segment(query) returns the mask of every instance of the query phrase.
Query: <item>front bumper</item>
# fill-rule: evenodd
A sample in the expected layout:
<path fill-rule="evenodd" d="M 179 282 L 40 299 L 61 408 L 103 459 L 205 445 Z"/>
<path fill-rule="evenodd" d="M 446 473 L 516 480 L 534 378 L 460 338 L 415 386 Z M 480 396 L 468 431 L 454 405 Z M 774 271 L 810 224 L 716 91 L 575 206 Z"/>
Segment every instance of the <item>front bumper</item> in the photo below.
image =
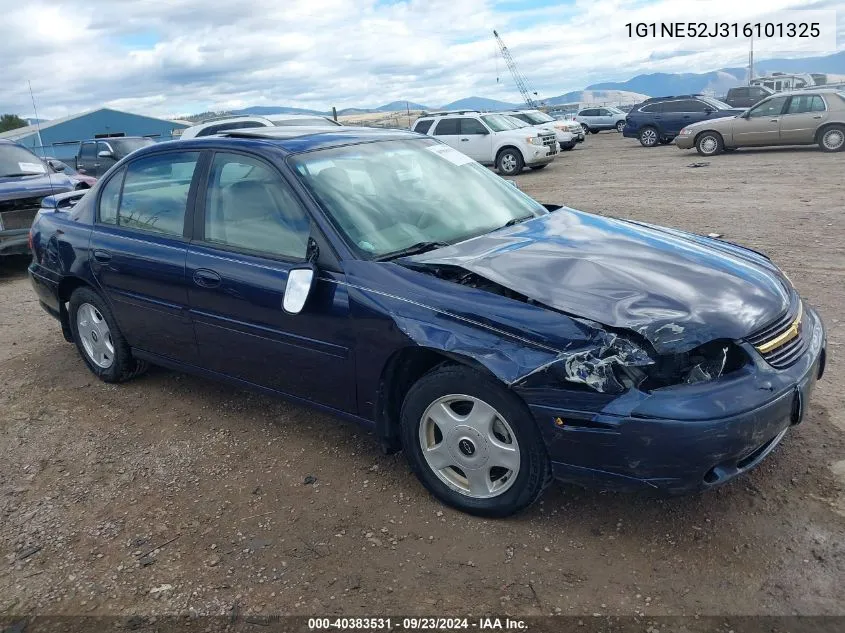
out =
<path fill-rule="evenodd" d="M 633 390 L 606 404 L 598 414 L 572 409 L 572 401 L 555 407 L 549 393 L 523 394 L 544 435 L 555 475 L 559 480 L 613 490 L 658 490 L 670 493 L 693 492 L 721 485 L 758 465 L 803 417 L 816 381 L 824 371 L 826 339 L 822 322 L 815 312 L 808 308 L 807 335 L 812 337 L 806 353 L 788 369 L 776 370 L 758 356 L 748 368 L 709 382 L 668 388 L 647 394 Z"/>
<path fill-rule="evenodd" d="M 557 152 L 557 147 L 551 148 L 548 146 L 532 146 L 529 147 L 524 156 L 524 163 L 528 166 L 552 163 L 555 157 Z"/>
<path fill-rule="evenodd" d="M 680 134 L 675 137 L 674 141 L 676 146 L 681 149 L 692 149 L 695 145 L 695 134 L 685 135 L 680 135 Z"/>
<path fill-rule="evenodd" d="M 11 230 L 0 231 L 0 256 L 27 254 L 30 252 L 28 241 L 29 229 L 13 229 Z"/>

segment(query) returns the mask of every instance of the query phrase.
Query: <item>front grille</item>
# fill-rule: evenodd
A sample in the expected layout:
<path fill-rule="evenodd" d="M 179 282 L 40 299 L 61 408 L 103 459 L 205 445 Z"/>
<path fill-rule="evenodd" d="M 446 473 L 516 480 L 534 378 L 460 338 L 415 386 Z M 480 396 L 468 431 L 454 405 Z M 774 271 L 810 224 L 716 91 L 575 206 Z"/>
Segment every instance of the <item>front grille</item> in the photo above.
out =
<path fill-rule="evenodd" d="M 0 218 L 4 230 L 24 229 L 28 229 L 31 225 L 40 207 L 41 197 L 32 197 L 0 202 Z"/>
<path fill-rule="evenodd" d="M 549 153 L 553 154 L 557 152 L 557 148 L 556 135 L 545 135 L 541 136 L 543 145 L 549 148 Z"/>
<path fill-rule="evenodd" d="M 778 369 L 783 369 L 795 363 L 804 353 L 808 349 L 809 342 L 804 330 L 803 317 L 803 307 L 800 299 L 796 296 L 788 310 L 774 321 L 746 338 L 758 351 L 769 364 Z"/>

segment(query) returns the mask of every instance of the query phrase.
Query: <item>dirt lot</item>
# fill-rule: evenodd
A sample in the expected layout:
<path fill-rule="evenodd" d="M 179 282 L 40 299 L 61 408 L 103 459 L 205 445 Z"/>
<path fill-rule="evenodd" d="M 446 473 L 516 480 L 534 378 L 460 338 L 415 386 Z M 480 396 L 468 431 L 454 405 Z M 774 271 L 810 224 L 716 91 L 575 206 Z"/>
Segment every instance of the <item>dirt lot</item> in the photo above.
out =
<path fill-rule="evenodd" d="M 358 427 L 300 407 L 161 369 L 123 386 L 109 386 L 92 379 L 72 345 L 63 342 L 57 323 L 40 310 L 25 276 L 25 259 L 0 263 L 0 555 L 0 613 L 177 613 L 226 614 L 236 605 L 242 613 L 345 614 L 794 614 L 845 614 L 842 584 L 845 573 L 845 379 L 840 371 L 845 301 L 845 253 L 843 228 L 845 155 L 824 154 L 813 148 L 747 151 L 711 158 L 705 166 L 693 168 L 699 157 L 671 146 L 646 149 L 611 132 L 593 137 L 543 171 L 522 174 L 518 185 L 540 200 L 707 233 L 712 231 L 771 254 L 826 320 L 829 336 L 829 370 L 815 393 L 809 416 L 753 474 L 703 496 L 666 499 L 617 495 L 556 485 L 532 509 L 511 520 L 491 521 L 465 516 L 435 503 L 410 473 L 401 455 L 382 457 L 375 441 Z"/>

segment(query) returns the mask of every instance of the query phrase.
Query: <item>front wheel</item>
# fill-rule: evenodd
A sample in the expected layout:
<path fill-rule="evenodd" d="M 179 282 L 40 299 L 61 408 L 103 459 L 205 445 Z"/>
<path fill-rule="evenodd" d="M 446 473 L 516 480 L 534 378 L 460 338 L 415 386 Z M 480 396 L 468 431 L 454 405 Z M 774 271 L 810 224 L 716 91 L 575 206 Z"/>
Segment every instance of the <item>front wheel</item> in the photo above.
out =
<path fill-rule="evenodd" d="M 823 151 L 832 152 L 842 151 L 845 147 L 845 127 L 839 125 L 835 125 L 824 129 L 820 136 L 819 145 Z"/>
<path fill-rule="evenodd" d="M 537 425 L 522 401 L 490 377 L 464 366 L 445 366 L 428 373 L 410 388 L 403 404 L 401 418 L 403 446 L 413 471 L 428 490 L 441 501 L 462 511 L 481 516 L 502 517 L 516 513 L 534 502 L 551 480 L 550 464 Z"/>
<path fill-rule="evenodd" d="M 589 134 L 591 131 L 588 125 L 587 125 L 583 123 L 581 125 L 585 135 Z"/>
<path fill-rule="evenodd" d="M 147 363 L 134 359 L 128 344 L 124 338 L 108 305 L 99 294 L 86 287 L 80 287 L 70 296 L 69 307 L 70 324 L 74 341 L 80 354 L 88 367 L 98 378 L 109 383 L 126 381 L 140 374 L 147 368 Z"/>
<path fill-rule="evenodd" d="M 625 126 L 625 121 L 618 121 L 616 125 L 616 131 L 620 133 L 622 133 Z"/>
<path fill-rule="evenodd" d="M 497 168 L 500 173 L 507 176 L 517 175 L 521 172 L 524 166 L 524 162 L 521 153 L 515 149 L 505 149 L 497 156 Z"/>
<path fill-rule="evenodd" d="M 696 149 L 699 154 L 703 156 L 713 156 L 719 154 L 723 151 L 724 147 L 722 136 L 717 132 L 711 132 L 710 131 L 701 133 L 696 140 Z"/>

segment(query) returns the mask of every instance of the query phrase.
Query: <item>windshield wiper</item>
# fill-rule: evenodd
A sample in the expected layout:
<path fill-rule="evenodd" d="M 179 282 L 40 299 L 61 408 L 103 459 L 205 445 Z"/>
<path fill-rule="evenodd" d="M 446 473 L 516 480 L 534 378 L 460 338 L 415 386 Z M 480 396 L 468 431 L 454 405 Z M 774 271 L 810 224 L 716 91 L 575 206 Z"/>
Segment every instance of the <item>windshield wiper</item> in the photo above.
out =
<path fill-rule="evenodd" d="M 402 257 L 424 253 L 429 251 L 448 246 L 448 243 L 435 241 L 423 241 L 414 244 L 404 249 L 381 256 L 375 259 L 375 261 L 386 261 Z"/>
<path fill-rule="evenodd" d="M 535 217 L 534 214 L 518 218 L 514 218 L 508 221 L 500 228 L 504 228 L 508 227 L 513 226 L 519 223 Z"/>

